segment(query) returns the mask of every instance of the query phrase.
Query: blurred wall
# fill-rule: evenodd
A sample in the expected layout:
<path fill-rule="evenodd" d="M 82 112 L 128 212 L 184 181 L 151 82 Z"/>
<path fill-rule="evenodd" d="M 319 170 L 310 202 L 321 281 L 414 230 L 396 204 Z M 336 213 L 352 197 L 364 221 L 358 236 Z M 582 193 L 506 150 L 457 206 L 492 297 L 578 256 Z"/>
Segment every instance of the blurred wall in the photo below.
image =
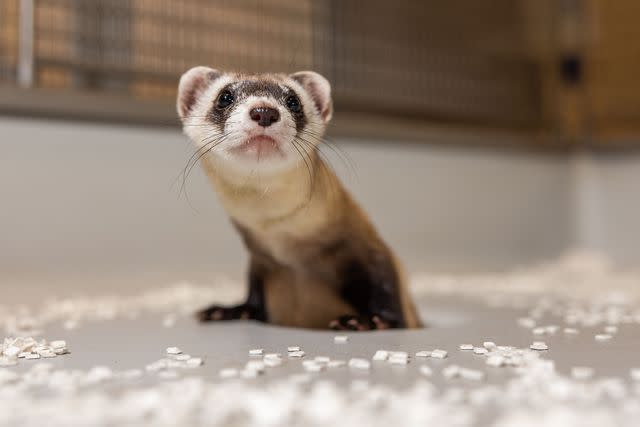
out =
<path fill-rule="evenodd" d="M 181 180 L 175 181 L 193 150 L 178 130 L 172 130 L 27 119 L 0 118 L 0 193 L 3 197 L 0 212 L 0 270 L 4 277 L 20 278 L 77 276 L 97 278 L 156 274 L 163 281 L 184 279 L 201 280 L 220 272 L 238 276 L 244 271 L 245 253 L 199 168 L 195 168 L 187 184 L 188 201 L 179 192 Z M 484 148 L 459 147 L 460 136 L 434 134 L 430 139 L 444 144 L 405 145 L 395 141 L 338 140 L 338 144 L 351 160 L 353 167 L 337 158 L 332 161 L 348 185 L 369 212 L 385 236 L 411 270 L 473 271 L 501 269 L 553 257 L 563 250 L 572 236 L 569 162 L 561 156 Z"/>

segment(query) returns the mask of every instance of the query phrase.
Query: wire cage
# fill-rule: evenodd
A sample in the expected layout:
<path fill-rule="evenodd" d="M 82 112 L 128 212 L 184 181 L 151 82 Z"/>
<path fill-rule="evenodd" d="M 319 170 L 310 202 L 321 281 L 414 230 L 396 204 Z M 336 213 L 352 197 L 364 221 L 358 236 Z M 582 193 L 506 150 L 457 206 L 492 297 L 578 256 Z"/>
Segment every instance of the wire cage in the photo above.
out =
<path fill-rule="evenodd" d="M 28 86 L 114 93 L 130 97 L 173 102 L 178 76 L 192 65 L 208 65 L 223 69 L 251 72 L 271 71 L 284 72 L 313 69 L 327 76 L 333 84 L 336 109 L 406 117 L 512 126 L 536 126 L 541 120 L 540 67 L 526 54 L 521 1 L 493 0 L 486 2 L 450 1 L 372 0 L 365 3 L 352 0 L 0 0 L 0 82 L 16 83 L 21 62 L 32 67 Z M 30 18 L 24 14 L 25 4 L 32 6 L 32 27 L 23 28 Z M 33 48 L 28 59 L 18 46 L 30 43 Z"/>

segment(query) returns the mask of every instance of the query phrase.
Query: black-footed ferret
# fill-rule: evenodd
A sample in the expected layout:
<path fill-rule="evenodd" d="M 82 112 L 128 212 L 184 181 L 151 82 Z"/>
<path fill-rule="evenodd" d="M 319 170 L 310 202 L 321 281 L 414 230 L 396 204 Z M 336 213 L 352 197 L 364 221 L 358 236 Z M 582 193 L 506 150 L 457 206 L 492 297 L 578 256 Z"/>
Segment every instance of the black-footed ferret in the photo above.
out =
<path fill-rule="evenodd" d="M 420 327 L 420 321 L 410 297 L 401 268 L 392 252 L 382 240 L 361 208 L 355 203 L 334 174 L 319 156 L 318 149 L 324 130 L 332 115 L 332 103 L 329 82 L 318 73 L 307 71 L 290 74 L 265 74 L 251 75 L 228 73 L 205 67 L 195 67 L 186 72 L 180 79 L 177 107 L 186 134 L 197 146 L 201 162 L 233 224 L 241 235 L 250 254 L 248 277 L 248 296 L 245 303 L 234 307 L 212 306 L 197 314 L 202 321 L 250 319 L 286 326 L 356 330 Z"/>

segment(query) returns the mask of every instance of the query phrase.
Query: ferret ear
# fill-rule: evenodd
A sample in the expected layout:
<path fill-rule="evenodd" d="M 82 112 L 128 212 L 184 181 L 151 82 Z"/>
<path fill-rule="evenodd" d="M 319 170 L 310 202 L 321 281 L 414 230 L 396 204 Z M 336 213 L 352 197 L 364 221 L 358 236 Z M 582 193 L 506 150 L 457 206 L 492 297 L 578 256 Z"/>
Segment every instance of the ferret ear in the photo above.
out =
<path fill-rule="evenodd" d="M 291 75 L 292 78 L 302 85 L 313 100 L 317 110 L 325 124 L 332 118 L 333 109 L 331 95 L 331 86 L 327 79 L 315 72 L 311 71 L 301 71 Z"/>
<path fill-rule="evenodd" d="M 211 83 L 223 74 L 219 71 L 208 67 L 198 66 L 187 71 L 181 76 L 179 84 L 177 100 L 177 110 L 180 117 L 183 121 L 192 110 L 198 99 L 204 92 L 208 88 Z"/>

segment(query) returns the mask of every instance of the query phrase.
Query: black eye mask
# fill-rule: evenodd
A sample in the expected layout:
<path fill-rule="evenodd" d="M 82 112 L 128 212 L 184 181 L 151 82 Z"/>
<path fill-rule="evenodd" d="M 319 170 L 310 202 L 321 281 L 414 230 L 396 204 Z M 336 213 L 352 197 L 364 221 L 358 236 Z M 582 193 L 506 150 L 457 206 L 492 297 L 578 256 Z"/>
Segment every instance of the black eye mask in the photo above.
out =
<path fill-rule="evenodd" d="M 288 110 L 294 119 L 297 133 L 301 132 L 307 124 L 307 120 L 305 114 L 302 104 L 298 96 L 293 89 L 286 87 L 284 88 L 276 82 L 257 80 L 246 80 L 238 82 L 231 83 L 221 89 L 218 95 L 214 101 L 208 115 L 208 120 L 219 128 L 221 132 L 224 132 L 225 125 L 234 109 L 245 100 L 248 96 L 269 97 L 274 99 Z"/>

